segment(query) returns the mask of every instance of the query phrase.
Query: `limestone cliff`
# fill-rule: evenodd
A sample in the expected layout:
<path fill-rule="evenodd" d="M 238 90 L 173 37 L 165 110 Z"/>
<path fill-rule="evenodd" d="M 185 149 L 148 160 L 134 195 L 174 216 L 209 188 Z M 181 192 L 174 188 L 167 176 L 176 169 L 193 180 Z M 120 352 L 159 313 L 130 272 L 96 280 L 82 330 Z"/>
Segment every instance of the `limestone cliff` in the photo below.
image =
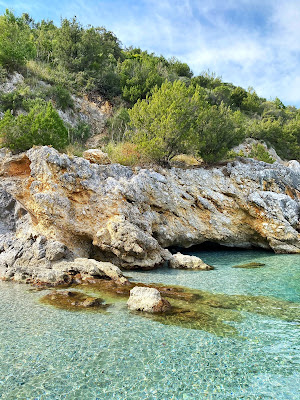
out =
<path fill-rule="evenodd" d="M 225 245 L 248 248 L 254 246 L 269 249 L 282 253 L 300 253 L 300 175 L 297 163 L 290 168 L 277 163 L 272 165 L 248 159 L 241 159 L 217 168 L 175 169 L 161 169 L 157 171 L 140 168 L 133 169 L 116 164 L 106 165 L 93 164 L 82 158 L 71 158 L 48 147 L 32 148 L 26 153 L 15 156 L 5 150 L 0 150 L 0 168 L 1 210 L 0 235 L 16 234 L 19 238 L 30 235 L 40 235 L 63 244 L 77 257 L 87 257 L 102 261 L 109 261 L 124 268 L 154 268 L 170 258 L 170 252 L 166 249 L 171 246 L 187 247 L 209 241 Z M 27 224 L 22 223 L 26 217 Z"/>

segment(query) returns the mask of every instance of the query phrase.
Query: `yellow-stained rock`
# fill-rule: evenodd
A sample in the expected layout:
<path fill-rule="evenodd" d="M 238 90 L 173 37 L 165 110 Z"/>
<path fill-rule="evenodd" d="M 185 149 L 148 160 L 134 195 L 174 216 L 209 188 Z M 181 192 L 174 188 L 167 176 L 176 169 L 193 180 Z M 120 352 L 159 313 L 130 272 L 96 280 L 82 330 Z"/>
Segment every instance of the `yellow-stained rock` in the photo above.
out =
<path fill-rule="evenodd" d="M 96 163 L 102 165 L 106 165 L 111 164 L 111 160 L 109 158 L 107 153 L 105 153 L 99 149 L 89 149 L 85 151 L 84 150 L 83 156 L 84 158 L 93 163 Z"/>
<path fill-rule="evenodd" d="M 0 214 L 2 219 L 0 230 L 20 238 L 27 236 L 29 231 L 34 235 L 41 235 L 64 244 L 73 254 L 75 258 L 94 258 L 99 261 L 110 262 L 123 268 L 152 268 L 161 264 L 173 257 L 167 249 L 171 246 L 187 247 L 209 241 L 225 245 L 247 248 L 260 247 L 280 253 L 300 253 L 300 205 L 300 175 L 297 169 L 277 164 L 268 164 L 249 159 L 231 162 L 224 166 L 216 168 L 181 169 L 177 168 L 155 170 L 139 168 L 134 169 L 116 164 L 98 165 L 78 156 L 72 159 L 52 148 L 44 146 L 31 149 L 25 154 L 13 156 L 4 150 L 0 150 L 0 190 L 5 200 L 5 192 L 12 199 L 0 201 Z M 26 226 L 20 222 L 25 216 L 29 222 Z M 10 201 L 15 201 L 18 211 L 11 207 Z"/>

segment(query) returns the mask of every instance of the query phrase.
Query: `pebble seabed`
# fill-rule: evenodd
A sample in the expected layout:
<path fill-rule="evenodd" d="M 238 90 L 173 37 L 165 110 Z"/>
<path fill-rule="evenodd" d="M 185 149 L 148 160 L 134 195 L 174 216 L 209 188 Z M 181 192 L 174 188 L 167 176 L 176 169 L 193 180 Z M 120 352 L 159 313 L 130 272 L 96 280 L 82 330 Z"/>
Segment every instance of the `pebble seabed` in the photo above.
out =
<path fill-rule="evenodd" d="M 299 329 L 300 297 L 300 255 L 276 255 L 260 251 L 215 251 L 198 254 L 206 262 L 217 267 L 212 271 L 185 271 L 165 269 L 145 272 L 129 272 L 132 281 L 170 285 L 180 285 L 187 288 L 184 293 L 196 295 L 188 300 L 167 298 L 176 309 L 183 309 L 190 302 L 189 312 L 183 312 L 162 316 L 147 317 L 127 310 L 125 296 L 118 296 L 102 289 L 88 286 L 68 289 L 103 298 L 105 307 L 97 309 L 73 310 L 46 304 L 42 298 L 51 291 L 32 291 L 28 286 L 0 281 L 0 399 L 28 399 L 78 399 L 82 400 L 101 399 L 159 400 L 204 399 L 247 399 L 298 400 L 300 396 L 300 350 Z M 266 265 L 259 268 L 231 268 L 238 264 L 244 264 L 257 261 Z"/>

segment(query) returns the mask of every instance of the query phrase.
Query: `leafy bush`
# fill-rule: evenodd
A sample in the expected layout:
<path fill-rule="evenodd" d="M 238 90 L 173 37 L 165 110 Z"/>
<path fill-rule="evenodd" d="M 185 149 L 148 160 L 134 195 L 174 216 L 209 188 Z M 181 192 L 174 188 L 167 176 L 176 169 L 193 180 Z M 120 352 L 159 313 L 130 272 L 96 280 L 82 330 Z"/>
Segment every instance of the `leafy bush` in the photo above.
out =
<path fill-rule="evenodd" d="M 242 116 L 240 112 L 233 113 L 230 108 L 221 103 L 219 107 L 215 106 L 209 107 L 201 111 L 198 116 L 196 122 L 192 145 L 196 154 L 200 156 L 205 161 L 209 163 L 215 162 L 220 160 L 227 154 L 228 150 L 237 145 L 244 139 L 244 132 L 242 122 Z"/>
<path fill-rule="evenodd" d="M 17 91 L 12 91 L 14 92 L 4 93 L 0 94 L 0 110 L 4 112 L 8 110 L 11 111 L 15 112 L 17 109 L 22 107 L 23 99 L 23 95 L 22 95 Z"/>
<path fill-rule="evenodd" d="M 281 117 L 277 119 L 267 118 L 260 121 L 256 121 L 251 124 L 248 129 L 248 135 L 254 138 L 263 140 L 274 147 L 277 153 L 281 158 L 288 159 L 294 158 L 299 159 L 300 157 L 300 121 L 296 119 L 286 122 Z"/>
<path fill-rule="evenodd" d="M 243 137 L 243 131 L 240 126 L 242 117 L 240 112 L 234 113 L 222 103 L 220 107 L 211 106 L 207 103 L 204 89 L 191 87 L 187 88 L 180 80 L 173 83 L 165 82 L 160 89 L 156 88 L 153 93 L 152 97 L 137 102 L 129 112 L 131 125 L 133 129 L 129 136 L 133 142 L 137 144 L 140 151 L 157 162 L 168 162 L 174 156 L 183 152 L 187 153 L 191 152 L 208 162 L 214 162 L 220 159 L 227 153 L 228 149 L 239 143 Z"/>
<path fill-rule="evenodd" d="M 262 144 L 258 143 L 257 144 L 253 144 L 252 147 L 251 151 L 249 155 L 250 158 L 253 158 L 257 160 L 272 164 L 276 161 L 272 158 L 266 149 Z"/>
<path fill-rule="evenodd" d="M 6 112 L 3 118 L 0 122 L 0 137 L 2 140 L 2 146 L 6 146 L 15 151 L 23 151 L 28 149 L 34 145 L 51 145 L 59 150 L 68 144 L 68 133 L 62 121 L 50 102 L 49 102 L 44 106 L 36 106 L 32 108 L 28 115 L 20 115 L 17 117 L 13 117 L 9 111 Z"/>
<path fill-rule="evenodd" d="M 73 108 L 74 106 L 74 102 L 69 91 L 67 89 L 60 85 L 56 85 L 51 88 L 51 92 L 50 92 L 54 98 L 56 104 L 58 108 L 64 111 L 68 108 Z"/>

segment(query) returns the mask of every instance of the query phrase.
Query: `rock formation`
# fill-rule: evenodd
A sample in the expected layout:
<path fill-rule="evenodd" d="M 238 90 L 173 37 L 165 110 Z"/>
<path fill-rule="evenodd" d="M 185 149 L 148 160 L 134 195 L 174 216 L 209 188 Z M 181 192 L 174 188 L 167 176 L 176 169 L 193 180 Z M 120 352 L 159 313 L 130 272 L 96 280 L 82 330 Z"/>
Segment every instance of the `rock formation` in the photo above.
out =
<path fill-rule="evenodd" d="M 33 240 L 29 247 L 38 249 L 43 236 L 47 241 L 45 261 L 52 263 L 63 262 L 57 259 L 65 250 L 64 259 L 86 258 L 112 263 L 123 268 L 153 268 L 169 260 L 173 256 L 167 249 L 172 246 L 187 247 L 209 241 L 225 245 L 244 248 L 259 247 L 273 250 L 279 253 L 300 253 L 300 225 L 299 221 L 300 175 L 295 163 L 291 163 L 291 168 L 275 163 L 271 165 L 249 159 L 240 159 L 217 168 L 176 169 L 156 169 L 130 168 L 116 164 L 100 165 L 78 157 L 71 158 L 47 146 L 34 148 L 23 154 L 15 155 L 4 149 L 0 150 L 0 252 L 5 253 L 10 251 L 6 240 Z M 15 241 L 14 248 L 20 242 Z"/>
<path fill-rule="evenodd" d="M 162 298 L 160 292 L 156 288 L 142 287 L 136 286 L 130 291 L 130 295 L 129 299 L 127 303 L 129 309 L 135 311 L 142 311 L 152 313 L 165 312 L 171 309 L 170 303 L 166 300 Z"/>
<path fill-rule="evenodd" d="M 214 269 L 213 267 L 203 262 L 199 257 L 186 255 L 179 253 L 173 255 L 171 259 L 169 261 L 169 265 L 171 268 L 178 269 L 184 269 L 203 270 L 210 270 Z"/>

